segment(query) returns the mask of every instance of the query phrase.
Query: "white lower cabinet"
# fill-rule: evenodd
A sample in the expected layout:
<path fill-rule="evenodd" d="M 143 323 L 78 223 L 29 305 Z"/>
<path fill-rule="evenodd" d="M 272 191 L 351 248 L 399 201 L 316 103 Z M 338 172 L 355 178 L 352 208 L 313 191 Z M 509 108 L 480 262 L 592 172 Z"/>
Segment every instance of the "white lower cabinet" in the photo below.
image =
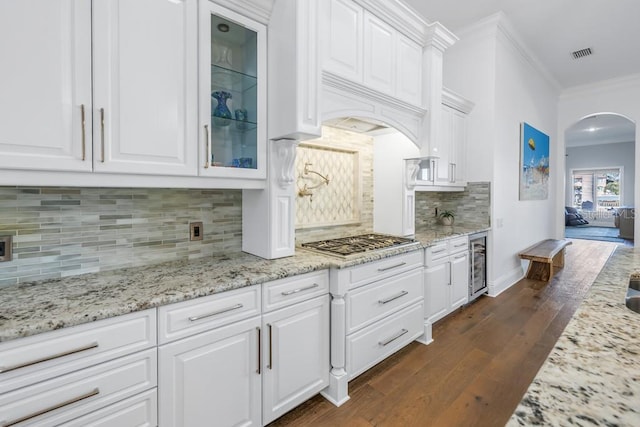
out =
<path fill-rule="evenodd" d="M 338 407 L 348 400 L 348 382 L 368 369 L 424 334 L 423 251 L 417 250 L 361 265 L 343 269 L 332 269 L 330 287 L 332 296 L 331 309 L 331 372 L 329 389 L 323 391 L 323 395 Z"/>
<path fill-rule="evenodd" d="M 159 347 L 159 425 L 163 427 L 238 426 L 260 426 L 272 421 L 327 387 L 329 380 L 329 303 L 327 270 L 279 280 L 159 308 L 160 339 L 164 344 Z M 203 325 L 208 325 L 208 330 L 202 331 Z M 177 328 L 168 328 L 173 323 Z"/>
<path fill-rule="evenodd" d="M 432 323 L 440 319 L 468 302 L 468 287 L 469 267 L 468 238 L 465 236 L 461 238 L 456 238 L 428 248 L 425 253 L 426 265 L 424 272 L 425 300 L 425 316 L 428 323 Z"/>
<path fill-rule="evenodd" d="M 328 385 L 330 364 L 329 357 L 329 294 L 263 315 L 263 352 L 265 360 L 263 382 L 263 424 L 269 423 L 322 390 Z"/>
<path fill-rule="evenodd" d="M 159 420 L 161 426 L 197 427 L 209 425 L 230 426 L 261 426 L 260 404 L 261 398 L 260 385 L 261 381 L 259 359 L 260 317 L 256 316 L 249 319 L 196 335 L 159 347 Z"/>
<path fill-rule="evenodd" d="M 105 426 L 157 426 L 155 392 L 157 384 L 156 309 L 139 312 L 45 333 L 0 344 L 0 382 L 4 386 L 0 391 L 0 426 L 57 426 L 61 425 L 78 426 L 96 425 Z M 136 405 L 144 408 L 133 409 Z"/>

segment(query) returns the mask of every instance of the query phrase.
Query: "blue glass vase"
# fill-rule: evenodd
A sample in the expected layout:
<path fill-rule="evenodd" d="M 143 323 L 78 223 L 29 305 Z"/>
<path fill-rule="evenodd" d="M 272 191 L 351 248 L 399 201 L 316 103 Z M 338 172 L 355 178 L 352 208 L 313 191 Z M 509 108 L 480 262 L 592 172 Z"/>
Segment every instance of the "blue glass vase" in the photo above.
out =
<path fill-rule="evenodd" d="M 226 103 L 227 100 L 232 98 L 231 93 L 223 91 L 214 91 L 211 95 L 217 102 L 217 104 L 213 110 L 212 114 L 214 117 L 214 123 L 218 126 L 225 126 L 229 125 L 232 114 Z"/>

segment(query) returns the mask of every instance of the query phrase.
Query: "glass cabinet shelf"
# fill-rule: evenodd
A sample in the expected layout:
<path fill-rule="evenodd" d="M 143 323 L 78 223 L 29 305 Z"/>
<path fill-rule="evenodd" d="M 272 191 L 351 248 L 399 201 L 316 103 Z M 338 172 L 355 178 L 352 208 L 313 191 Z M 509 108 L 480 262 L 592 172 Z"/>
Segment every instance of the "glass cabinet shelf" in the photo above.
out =
<path fill-rule="evenodd" d="M 257 123 L 247 120 L 239 120 L 231 118 L 231 119 L 220 118 L 212 115 L 211 117 L 212 121 L 212 125 L 216 128 L 227 127 L 232 131 L 241 132 L 245 132 L 253 130 L 257 128 Z"/>
<path fill-rule="evenodd" d="M 211 65 L 211 84 L 212 88 L 218 88 L 238 92 L 243 92 L 253 88 L 257 85 L 257 77 L 217 65 Z"/>

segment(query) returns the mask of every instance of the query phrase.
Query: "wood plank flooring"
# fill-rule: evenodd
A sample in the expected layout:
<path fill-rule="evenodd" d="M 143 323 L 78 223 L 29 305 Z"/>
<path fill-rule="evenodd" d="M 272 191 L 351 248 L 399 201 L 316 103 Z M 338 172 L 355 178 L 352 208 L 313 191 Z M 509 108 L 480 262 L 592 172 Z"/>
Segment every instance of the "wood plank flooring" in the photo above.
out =
<path fill-rule="evenodd" d="M 427 347 L 415 342 L 349 383 L 350 401 L 337 408 L 318 395 L 274 422 L 269 426 L 447 426 L 504 426 L 583 298 L 614 247 L 614 243 L 575 239 L 567 249 L 565 267 L 548 283 L 523 279 L 494 299 L 484 296 L 435 324 L 433 330 L 434 342 Z"/>

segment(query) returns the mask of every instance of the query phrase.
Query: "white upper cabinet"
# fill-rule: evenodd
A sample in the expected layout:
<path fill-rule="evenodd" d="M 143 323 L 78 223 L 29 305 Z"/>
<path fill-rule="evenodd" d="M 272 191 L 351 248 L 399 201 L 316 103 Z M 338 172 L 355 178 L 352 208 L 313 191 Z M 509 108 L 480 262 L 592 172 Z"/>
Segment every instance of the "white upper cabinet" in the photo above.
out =
<path fill-rule="evenodd" d="M 395 46 L 396 58 L 396 94 L 398 98 L 402 99 L 411 104 L 421 106 L 423 105 L 422 82 L 423 77 L 422 72 L 422 47 L 410 39 L 401 34 L 398 34 Z"/>
<path fill-rule="evenodd" d="M 86 0 L 31 1 L 3 0 L 0 4 L 0 56 L 2 60 L 0 73 L 0 168 L 78 171 L 91 171 L 91 163 L 91 3 Z"/>
<path fill-rule="evenodd" d="M 413 106 L 421 107 L 423 98 L 422 89 L 422 46 L 411 40 L 399 30 L 353 1 L 347 0 L 331 0 L 322 3 L 323 11 L 321 15 L 320 30 L 325 41 L 325 51 L 323 63 L 324 70 L 362 85 L 381 94 L 391 96 Z"/>
<path fill-rule="evenodd" d="M 364 10 L 351 0 L 326 0 L 322 2 L 324 7 L 323 18 L 324 40 L 326 49 L 323 68 L 334 73 L 355 81 L 362 81 L 363 43 L 363 22 Z"/>
<path fill-rule="evenodd" d="M 93 2 L 94 124 L 93 128 L 94 158 L 94 171 L 101 172 L 172 175 L 195 175 L 197 160 L 196 142 L 197 106 L 197 0 L 172 1 L 168 0 L 111 0 Z"/>
<path fill-rule="evenodd" d="M 390 53 L 394 51 L 397 34 L 390 26 L 370 13 L 365 13 L 364 28 L 364 84 L 379 91 L 386 93 L 393 93 L 395 77 L 394 61 L 390 61 Z"/>
<path fill-rule="evenodd" d="M 266 26 L 208 0 L 200 0 L 199 44 L 200 78 L 199 133 L 201 160 L 198 170 L 200 175 L 227 178 L 264 179 L 266 175 L 266 97 L 267 87 Z"/>

